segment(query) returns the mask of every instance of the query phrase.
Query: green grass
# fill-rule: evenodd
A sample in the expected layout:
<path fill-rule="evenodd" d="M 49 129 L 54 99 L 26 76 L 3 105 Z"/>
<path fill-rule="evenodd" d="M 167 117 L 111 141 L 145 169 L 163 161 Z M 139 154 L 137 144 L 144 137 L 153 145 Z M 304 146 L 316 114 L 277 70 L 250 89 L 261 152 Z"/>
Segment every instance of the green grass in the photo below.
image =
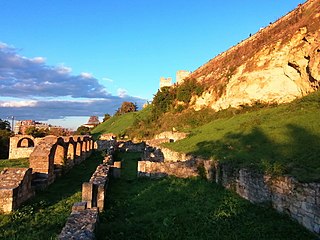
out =
<path fill-rule="evenodd" d="M 106 209 L 100 216 L 100 228 L 98 234 L 98 239 L 150 239 L 154 240 L 161 239 L 220 239 L 291 239 L 315 239 L 316 237 L 301 226 L 284 215 L 278 213 L 274 210 L 267 206 L 260 206 L 254 205 L 235 194 L 215 184 L 198 179 L 187 179 L 167 178 L 159 180 L 144 179 L 137 179 L 136 175 L 138 154 L 126 154 L 117 155 L 122 159 L 122 166 L 121 179 L 112 179 L 108 188 Z"/>
<path fill-rule="evenodd" d="M 3 170 L 5 168 L 29 168 L 29 162 L 28 158 L 22 158 L 20 159 L 4 159 L 0 160 L 0 170 Z"/>
<path fill-rule="evenodd" d="M 147 118 L 151 113 L 151 108 L 150 106 L 145 108 L 140 111 L 127 113 L 122 115 L 112 117 L 106 121 L 102 123 L 92 130 L 91 133 L 94 137 L 96 140 L 101 135 L 107 133 L 112 133 L 118 136 L 122 136 L 128 134 L 128 131 L 133 131 L 128 129 L 136 125 L 134 124 L 136 123 Z"/>
<path fill-rule="evenodd" d="M 0 215 L 0 239 L 24 239 L 56 239 L 56 237 L 61 231 L 71 211 L 72 205 L 76 202 L 81 201 L 81 193 L 82 183 L 89 180 L 92 174 L 95 170 L 98 164 L 102 161 L 103 157 L 98 153 L 93 153 L 93 155 L 85 161 L 80 164 L 75 166 L 72 170 L 62 177 L 58 179 L 44 191 L 39 191 L 33 199 L 27 202 L 15 212 L 7 215 Z"/>
<path fill-rule="evenodd" d="M 320 112 L 320 93 L 319 91 L 289 104 L 280 105 L 276 107 L 262 109 L 258 111 L 250 112 L 237 115 L 227 118 L 218 119 L 200 127 L 194 129 L 189 137 L 180 141 L 173 143 L 164 145 L 176 151 L 188 153 L 228 163 L 236 167 L 250 167 L 273 174 L 289 174 L 304 182 L 320 181 L 320 124 L 319 120 Z"/>
<path fill-rule="evenodd" d="M 132 125 L 135 120 L 138 113 L 136 112 L 130 112 L 132 113 L 128 113 L 118 116 L 114 116 L 99 125 L 91 131 L 91 133 L 95 138 L 96 139 L 101 135 L 107 133 L 113 133 L 117 135 L 119 135 L 124 134 L 126 129 L 130 126 Z"/>

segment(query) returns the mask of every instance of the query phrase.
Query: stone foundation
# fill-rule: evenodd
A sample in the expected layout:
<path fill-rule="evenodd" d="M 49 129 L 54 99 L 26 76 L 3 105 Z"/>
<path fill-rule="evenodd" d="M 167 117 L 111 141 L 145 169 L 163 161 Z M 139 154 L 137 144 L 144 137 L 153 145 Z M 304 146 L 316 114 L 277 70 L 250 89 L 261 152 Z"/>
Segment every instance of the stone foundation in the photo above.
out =
<path fill-rule="evenodd" d="M 105 200 L 107 187 L 108 185 L 110 169 L 113 167 L 109 164 L 113 163 L 113 156 L 110 154 L 114 151 L 112 147 L 106 150 L 108 153 L 105 157 L 103 163 L 99 165 L 88 182 L 83 183 L 82 188 L 82 202 L 75 203 L 72 208 L 72 212 L 67 221 L 65 226 L 58 237 L 58 239 L 62 240 L 75 239 L 82 239 L 91 240 L 95 239 L 95 231 L 97 227 L 99 218 L 98 213 L 104 209 Z"/>
<path fill-rule="evenodd" d="M 86 240 L 91 240 L 95 239 L 95 232 L 97 228 L 98 222 L 98 209 L 96 208 L 87 209 L 85 203 L 76 203 L 73 208 L 72 212 L 67 221 L 65 226 L 62 230 L 58 237 L 59 240 L 81 239 Z"/>
<path fill-rule="evenodd" d="M 31 186 L 32 174 L 32 168 L 8 168 L 0 171 L 0 211 L 7 213 L 11 212 L 11 211 L 16 209 L 24 202 L 30 198 L 34 196 L 34 191 Z"/>
<path fill-rule="evenodd" d="M 158 178 L 168 176 L 173 176 L 181 178 L 195 177 L 199 176 L 199 168 L 203 167 L 204 162 L 200 160 L 188 160 L 190 161 L 178 162 L 159 162 L 143 161 L 139 161 L 138 164 L 138 176 L 141 177 L 145 177 Z"/>
<path fill-rule="evenodd" d="M 301 183 L 289 176 L 273 177 L 248 169 L 235 169 L 225 164 L 221 164 L 208 160 L 198 159 L 194 157 L 172 151 L 165 148 L 156 148 L 147 147 L 144 153 L 144 159 L 149 161 L 140 161 L 138 164 L 138 176 L 151 177 L 164 177 L 170 175 L 183 178 L 188 177 L 198 176 L 198 168 L 202 169 L 203 173 L 208 179 L 236 192 L 242 197 L 254 203 L 258 203 L 271 202 L 272 206 L 279 211 L 287 214 L 311 231 L 320 235 L 320 183 Z"/>
<path fill-rule="evenodd" d="M 83 183 L 82 188 L 82 201 L 87 203 L 87 207 L 89 208 L 96 207 L 101 211 L 104 209 L 104 205 L 106 193 L 107 186 L 109 178 L 109 173 L 110 169 L 109 165 L 105 164 L 100 164 L 102 165 L 99 165 L 94 173 L 91 178 L 89 182 L 87 182 Z"/>

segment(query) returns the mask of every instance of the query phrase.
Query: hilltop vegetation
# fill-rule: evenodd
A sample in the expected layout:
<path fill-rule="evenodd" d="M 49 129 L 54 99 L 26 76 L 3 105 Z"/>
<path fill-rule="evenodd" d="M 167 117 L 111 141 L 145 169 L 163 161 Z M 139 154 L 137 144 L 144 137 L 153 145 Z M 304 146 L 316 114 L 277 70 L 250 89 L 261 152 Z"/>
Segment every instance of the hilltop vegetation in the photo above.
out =
<path fill-rule="evenodd" d="M 259 103 L 253 106 L 243 106 L 238 109 L 229 109 L 216 112 L 210 109 L 204 109 L 197 112 L 188 108 L 177 113 L 171 98 L 171 103 L 165 111 L 160 112 L 154 103 L 141 111 L 113 117 L 92 131 L 97 136 L 102 133 L 112 132 L 116 134 L 127 135 L 132 139 L 136 138 L 140 139 L 149 138 L 160 132 L 174 129 L 190 132 L 190 136 L 183 140 L 165 145 L 174 150 L 208 158 L 231 164 L 236 167 L 248 167 L 272 174 L 289 174 L 296 177 L 301 181 L 320 181 L 320 164 L 319 160 L 320 152 L 320 125 L 319 121 L 320 111 L 320 90 L 305 97 L 288 104 L 277 105 L 266 105 Z"/>

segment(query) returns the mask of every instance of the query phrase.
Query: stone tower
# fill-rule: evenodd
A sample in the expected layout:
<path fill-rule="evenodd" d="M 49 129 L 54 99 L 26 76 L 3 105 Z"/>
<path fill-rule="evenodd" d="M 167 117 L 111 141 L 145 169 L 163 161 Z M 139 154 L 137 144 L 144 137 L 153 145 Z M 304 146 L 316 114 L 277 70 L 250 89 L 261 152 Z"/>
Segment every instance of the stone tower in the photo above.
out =
<path fill-rule="evenodd" d="M 162 77 L 160 79 L 160 89 L 163 87 L 171 86 L 172 84 L 172 78 L 170 77 L 166 78 Z"/>
<path fill-rule="evenodd" d="M 183 70 L 179 70 L 178 72 L 177 70 L 176 76 L 176 80 L 177 84 L 179 84 L 183 83 L 184 79 L 190 75 L 192 73 L 189 71 Z"/>

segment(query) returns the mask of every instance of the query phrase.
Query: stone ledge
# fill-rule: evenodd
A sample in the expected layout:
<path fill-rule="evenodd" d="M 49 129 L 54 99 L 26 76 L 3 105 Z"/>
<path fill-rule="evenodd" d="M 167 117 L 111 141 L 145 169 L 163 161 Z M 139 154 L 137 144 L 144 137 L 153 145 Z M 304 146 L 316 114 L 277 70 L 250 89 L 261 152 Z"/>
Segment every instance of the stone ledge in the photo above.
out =
<path fill-rule="evenodd" d="M 79 239 L 84 240 L 91 240 L 96 239 L 95 236 L 95 232 L 97 227 L 98 221 L 98 208 L 93 208 L 89 209 L 86 209 L 78 211 L 73 211 L 69 217 L 64 228 L 62 230 L 58 237 L 59 240 Z M 83 203 L 75 203 L 74 208 L 79 210 L 79 206 L 83 209 Z"/>

